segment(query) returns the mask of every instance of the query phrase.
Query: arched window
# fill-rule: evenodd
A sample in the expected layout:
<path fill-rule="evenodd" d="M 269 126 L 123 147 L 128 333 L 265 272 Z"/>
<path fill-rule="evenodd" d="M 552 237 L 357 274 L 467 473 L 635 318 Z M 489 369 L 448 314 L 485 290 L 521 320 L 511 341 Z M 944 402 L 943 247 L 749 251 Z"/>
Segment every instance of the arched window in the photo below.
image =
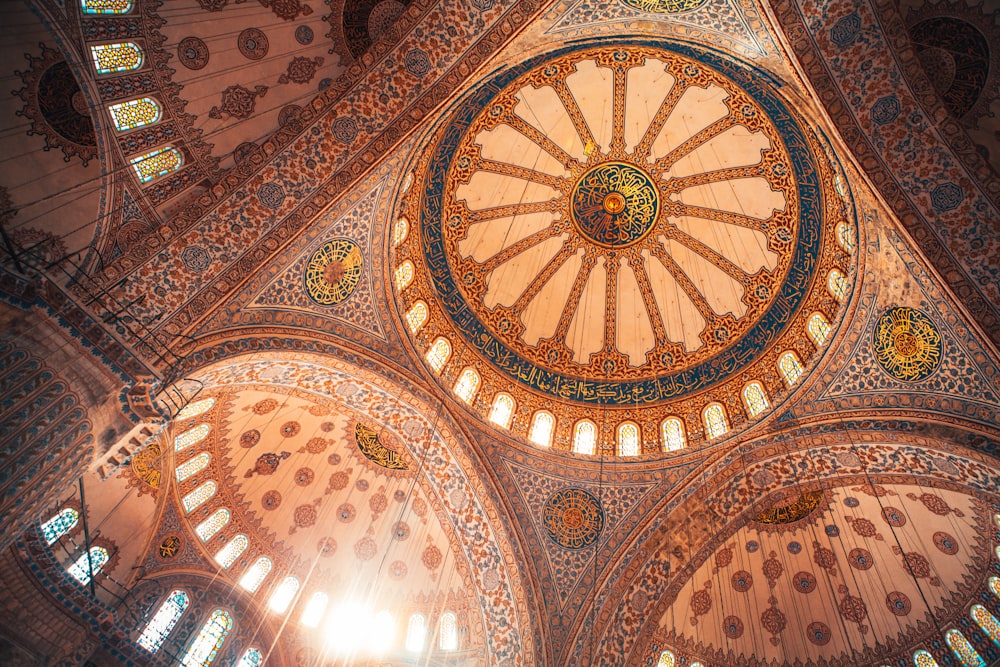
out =
<path fill-rule="evenodd" d="M 251 593 L 256 592 L 267 576 L 272 568 L 272 563 L 270 559 L 266 557 L 261 557 L 244 573 L 239 582 L 240 586 Z"/>
<path fill-rule="evenodd" d="M 762 386 L 759 382 L 754 381 L 745 386 L 742 392 L 743 400 L 748 413 L 751 417 L 755 417 L 759 415 L 767 409 L 769 404 L 766 395 Z"/>
<path fill-rule="evenodd" d="M 97 45 L 91 46 L 92 59 L 94 63 L 97 74 L 112 74 L 136 70 L 143 65 L 143 54 L 141 50 L 136 44 L 129 42 Z"/>
<path fill-rule="evenodd" d="M 262 652 L 258 649 L 254 647 L 250 647 L 243 655 L 236 667 L 261 667 L 264 661 Z"/>
<path fill-rule="evenodd" d="M 189 596 L 184 590 L 174 590 L 167 597 L 144 629 L 137 641 L 138 645 L 153 653 L 158 651 L 189 604 Z"/>
<path fill-rule="evenodd" d="M 281 582 L 271 595 L 268 604 L 271 610 L 277 613 L 284 613 L 288 608 L 295 596 L 299 588 L 300 584 L 297 578 L 293 576 L 288 576 Z"/>
<path fill-rule="evenodd" d="M 198 525 L 195 530 L 204 543 L 206 542 L 223 528 L 230 521 L 230 512 L 224 508 L 220 508 Z"/>
<path fill-rule="evenodd" d="M 807 331 L 817 347 L 823 346 L 827 339 L 831 328 L 829 323 L 821 313 L 815 313 L 809 317 L 807 325 Z"/>
<path fill-rule="evenodd" d="M 479 388 L 481 381 L 479 374 L 472 368 L 465 368 L 454 388 L 454 392 L 460 399 L 466 403 L 471 403 L 475 395 Z"/>
<path fill-rule="evenodd" d="M 974 604 L 970 611 L 970 615 L 983 631 L 1000 648 L 1000 622 L 983 606 L 979 604 Z"/>
<path fill-rule="evenodd" d="M 189 419 L 204 413 L 212 408 L 215 403 L 215 398 L 208 398 L 189 403 L 182 408 L 174 419 L 178 421 Z"/>
<path fill-rule="evenodd" d="M 412 334 L 416 334 L 426 322 L 428 318 L 428 310 L 426 304 L 422 301 L 417 301 L 410 307 L 405 316 L 410 330 Z"/>
<path fill-rule="evenodd" d="M 201 424 L 175 437 L 174 440 L 175 451 L 179 452 L 201 441 L 207 436 L 210 431 L 210 426 L 207 424 Z"/>
<path fill-rule="evenodd" d="M 729 427 L 727 421 L 725 411 L 722 405 L 718 403 L 711 403 L 703 410 L 703 419 L 709 439 L 721 436 L 728 432 Z"/>
<path fill-rule="evenodd" d="M 985 663 L 979 654 L 960 631 L 956 629 L 951 629 L 945 633 L 945 638 L 946 642 L 963 667 L 986 667 Z"/>
<path fill-rule="evenodd" d="M 529 435 L 529 440 L 540 446 L 547 447 L 551 445 L 552 437 L 555 421 L 553 415 L 545 411 L 540 411 L 535 413 L 533 418 Z"/>
<path fill-rule="evenodd" d="M 827 282 L 828 290 L 835 299 L 840 302 L 844 302 L 846 298 L 848 289 L 848 283 L 847 279 L 839 269 L 834 268 L 829 273 Z"/>
<path fill-rule="evenodd" d="M 215 659 L 226 638 L 232 629 L 233 621 L 231 614 L 227 611 L 220 609 L 216 609 L 202 627 L 194 641 L 190 645 L 181 662 L 182 667 L 208 667 Z"/>
<path fill-rule="evenodd" d="M 457 650 L 458 646 L 457 618 L 454 612 L 448 611 L 441 616 L 439 634 L 439 649 L 447 651 L 452 651 Z"/>
<path fill-rule="evenodd" d="M 451 353 L 451 346 L 447 339 L 443 337 L 439 337 L 433 342 L 426 355 L 426 359 L 432 370 L 436 373 L 440 374 L 449 360 Z"/>
<path fill-rule="evenodd" d="M 322 617 L 328 603 L 329 597 L 325 592 L 316 592 L 311 597 L 301 617 L 301 623 L 308 627 L 317 627 Z"/>
<path fill-rule="evenodd" d="M 939 667 L 938 664 L 933 657 L 928 651 L 922 649 L 917 651 L 913 655 L 913 660 L 915 667 Z"/>
<path fill-rule="evenodd" d="M 640 431 L 638 426 L 631 422 L 626 422 L 619 425 L 617 432 L 617 452 L 619 456 L 634 456 L 641 453 Z"/>
<path fill-rule="evenodd" d="M 699 660 L 694 662 L 690 663 L 690 667 L 704 667 L 703 662 L 702 664 Z"/>
<path fill-rule="evenodd" d="M 991 576 L 988 581 L 988 585 L 995 596 L 1000 600 L 1000 578 L 995 576 Z"/>
<path fill-rule="evenodd" d="M 103 546 L 93 546 L 89 551 L 81 554 L 73 564 L 68 569 L 68 573 L 80 583 L 85 585 L 89 583 L 91 579 L 91 572 L 96 577 L 109 559 L 109 553 Z M 88 564 L 88 552 L 90 561 Z"/>
<path fill-rule="evenodd" d="M 397 246 L 405 240 L 409 231 L 409 223 L 406 217 L 401 216 L 395 223 L 393 231 L 393 245 Z"/>
<path fill-rule="evenodd" d="M 675 658 L 673 653 L 668 650 L 664 650 L 660 655 L 659 659 L 657 663 L 657 667 L 675 667 Z"/>
<path fill-rule="evenodd" d="M 150 97 L 144 97 L 138 99 L 114 104 L 108 107 L 118 132 L 124 132 L 155 123 L 160 120 L 162 112 L 158 103 Z"/>
<path fill-rule="evenodd" d="M 574 428 L 573 451 L 577 453 L 594 455 L 596 446 L 596 427 L 594 423 L 588 420 L 582 420 L 577 422 Z"/>
<path fill-rule="evenodd" d="M 192 491 L 183 497 L 182 502 L 186 512 L 189 513 L 211 498 L 217 492 L 217 486 L 216 482 L 212 480 L 208 480 Z"/>
<path fill-rule="evenodd" d="M 395 283 L 397 290 L 401 291 L 409 285 L 414 276 L 414 265 L 410 260 L 406 260 L 396 268 L 394 275 Z"/>
<path fill-rule="evenodd" d="M 176 148 L 169 146 L 164 146 L 148 153 L 130 159 L 130 163 L 133 167 L 141 183 L 147 183 L 158 177 L 171 173 L 179 169 L 183 164 L 183 156 Z"/>
<path fill-rule="evenodd" d="M 780 356 L 778 363 L 778 368 L 785 381 L 786 385 L 790 388 L 797 384 L 803 373 L 803 368 L 797 356 L 794 352 L 789 351 Z"/>
<path fill-rule="evenodd" d="M 515 403 L 512 397 L 504 393 L 498 393 L 494 398 L 489 418 L 491 422 L 503 428 L 510 428 L 515 407 Z"/>
<path fill-rule="evenodd" d="M 836 229 L 837 239 L 842 248 L 847 252 L 850 253 L 854 251 L 856 245 L 854 229 L 850 224 L 845 221 L 838 224 Z"/>
<path fill-rule="evenodd" d="M 133 5 L 131 0 L 81 0 L 81 9 L 84 14 L 123 14 L 131 11 Z"/>
<path fill-rule="evenodd" d="M 218 551 L 215 556 L 216 562 L 224 569 L 228 569 L 246 549 L 248 546 L 248 539 L 244 534 L 237 535 Z"/>
<path fill-rule="evenodd" d="M 683 423 L 679 418 L 673 417 L 669 417 L 662 422 L 661 427 L 661 432 L 662 444 L 664 451 L 672 451 L 684 448 L 686 445 L 686 438 Z"/>
<path fill-rule="evenodd" d="M 42 533 L 48 545 L 54 544 L 61 537 L 66 534 L 75 527 L 79 520 L 79 513 L 76 509 L 69 507 L 65 507 L 52 517 L 41 526 Z"/>
<path fill-rule="evenodd" d="M 426 631 L 426 621 L 422 614 L 417 613 L 410 616 L 407 627 L 405 646 L 408 651 L 415 652 L 420 652 L 423 648 Z"/>
<path fill-rule="evenodd" d="M 210 454 L 203 452 L 179 465 L 176 469 L 177 482 L 182 482 L 206 468 L 210 460 Z"/>

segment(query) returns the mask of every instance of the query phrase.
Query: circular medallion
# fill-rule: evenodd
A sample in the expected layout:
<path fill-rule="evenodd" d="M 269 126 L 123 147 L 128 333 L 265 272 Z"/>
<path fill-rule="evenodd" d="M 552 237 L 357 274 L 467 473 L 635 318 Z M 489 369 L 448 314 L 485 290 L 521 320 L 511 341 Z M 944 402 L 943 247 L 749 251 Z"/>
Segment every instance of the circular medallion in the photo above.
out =
<path fill-rule="evenodd" d="M 310 258 L 305 271 L 305 286 L 310 297 L 320 305 L 333 305 L 342 302 L 351 295 L 359 283 L 363 268 L 363 258 L 360 248 L 352 241 L 340 238 L 329 241 L 319 248 Z"/>
<path fill-rule="evenodd" d="M 909 307 L 894 307 L 884 312 L 876 325 L 873 341 L 877 360 L 884 370 L 897 379 L 905 381 L 919 381 L 928 378 L 938 367 L 941 361 L 942 345 L 940 333 L 929 317 L 920 311 Z"/>
<path fill-rule="evenodd" d="M 183 543 L 181 537 L 177 535 L 167 535 L 161 542 L 157 549 L 157 555 L 161 560 L 168 561 L 176 557 L 180 551 Z"/>
<path fill-rule="evenodd" d="M 611 248 L 629 246 L 641 240 L 653 227 L 659 212 L 659 197 L 652 180 L 643 170 L 628 164 L 617 162 L 608 162 L 596 166 L 586 171 L 575 185 L 571 197 L 571 217 L 577 230 L 592 243 Z"/>
<path fill-rule="evenodd" d="M 653 13 L 673 14 L 687 12 L 697 9 L 706 4 L 707 0 L 621 0 L 625 5 L 644 12 Z"/>
<path fill-rule="evenodd" d="M 242 55 L 248 59 L 253 60 L 259 60 L 263 58 L 267 55 L 269 48 L 269 43 L 265 33 L 257 28 L 249 28 L 242 31 L 238 37 L 238 47 Z"/>
<path fill-rule="evenodd" d="M 547 531 L 552 540 L 561 546 L 571 549 L 580 549 L 595 544 L 604 526 L 604 514 L 598 499 L 584 489 L 568 488 L 557 492 L 550 497 L 544 510 L 543 521 Z"/>
<path fill-rule="evenodd" d="M 178 44 L 177 51 L 178 59 L 183 66 L 191 70 L 199 70 L 203 68 L 208 64 L 209 58 L 209 50 L 204 41 L 196 37 L 190 36 L 182 39 Z"/>

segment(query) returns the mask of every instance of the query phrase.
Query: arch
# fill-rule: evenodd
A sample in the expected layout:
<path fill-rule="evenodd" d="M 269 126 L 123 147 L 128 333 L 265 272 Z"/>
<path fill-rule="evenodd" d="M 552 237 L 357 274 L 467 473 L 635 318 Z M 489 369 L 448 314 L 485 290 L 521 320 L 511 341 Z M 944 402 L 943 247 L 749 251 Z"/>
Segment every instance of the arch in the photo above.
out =
<path fill-rule="evenodd" d="M 188 594 L 182 590 L 174 590 L 168 594 L 167 598 L 163 601 L 154 615 L 147 624 L 137 641 L 138 645 L 152 653 L 156 653 L 160 648 L 188 606 L 190 600 Z"/>
<path fill-rule="evenodd" d="M 97 74 L 102 75 L 114 74 L 137 70 L 143 65 L 144 57 L 141 47 L 131 42 L 121 42 L 96 45 L 91 45 L 91 56 Z"/>
<path fill-rule="evenodd" d="M 248 538 L 242 534 L 237 535 L 219 550 L 215 556 L 215 561 L 224 569 L 228 569 L 239 557 L 247 548 L 249 544 Z"/>
<path fill-rule="evenodd" d="M 855 249 L 856 243 L 854 227 L 846 221 L 842 221 L 837 225 L 836 234 L 839 245 L 848 253 L 852 253 Z"/>
<path fill-rule="evenodd" d="M 183 165 L 183 157 L 179 150 L 171 146 L 167 145 L 141 155 L 129 159 L 129 161 L 141 183 L 145 184 L 157 178 L 179 170 Z"/>
<path fill-rule="evenodd" d="M 633 422 L 623 422 L 617 427 L 616 434 L 616 451 L 619 456 L 635 456 L 641 454 L 641 431 L 639 426 Z"/>
<path fill-rule="evenodd" d="M 203 542 L 207 542 L 212 537 L 220 531 L 230 521 L 230 513 L 228 509 L 224 508 L 220 508 L 198 525 L 195 529 L 196 532 Z"/>
<path fill-rule="evenodd" d="M 118 132 L 126 132 L 158 122 L 162 116 L 162 110 L 158 102 L 149 97 L 143 97 L 134 100 L 113 104 L 108 107 L 113 121 Z"/>
<path fill-rule="evenodd" d="M 112 14 L 124 14 L 129 12 L 133 9 L 133 4 L 132 0 L 81 0 L 81 9 L 82 13 L 91 15 Z"/>
<path fill-rule="evenodd" d="M 703 420 L 706 430 L 707 437 L 710 439 L 724 435 L 728 432 L 729 428 L 725 410 L 723 406 L 719 403 L 712 403 L 704 408 L 702 415 Z"/>
<path fill-rule="evenodd" d="M 464 402 L 468 404 L 472 402 L 477 392 L 481 383 L 481 379 L 478 373 L 475 369 L 468 367 L 461 374 L 453 390 L 456 395 Z"/>
<path fill-rule="evenodd" d="M 214 661 L 226 638 L 233 628 L 233 617 L 228 611 L 221 609 L 216 609 L 202 626 L 198 634 L 187 650 L 181 662 L 182 667 L 208 667 Z"/>
<path fill-rule="evenodd" d="M 660 655 L 657 663 L 657 667 L 675 667 L 675 657 L 673 653 L 668 650 L 663 650 Z"/>
<path fill-rule="evenodd" d="M 397 246 L 403 242 L 407 238 L 409 231 L 409 220 L 404 216 L 400 216 L 397 220 L 393 228 L 393 247 Z"/>
<path fill-rule="evenodd" d="M 945 633 L 945 641 L 963 667 L 986 667 L 985 663 L 982 658 L 959 630 L 952 628 Z"/>
<path fill-rule="evenodd" d="M 93 546 L 89 551 L 82 553 L 66 571 L 81 584 L 85 585 L 91 582 L 91 572 L 95 578 L 101 571 L 103 567 L 108 561 L 110 557 L 108 550 L 102 546 Z"/>
<path fill-rule="evenodd" d="M 988 585 L 993 594 L 1000 600 L 1000 579 L 996 576 L 991 576 L 988 580 Z"/>
<path fill-rule="evenodd" d="M 742 395 L 744 404 L 750 417 L 755 417 L 763 413 L 770 406 L 764 389 L 760 382 L 754 381 L 749 383 L 743 388 Z"/>
<path fill-rule="evenodd" d="M 286 576 L 273 592 L 268 602 L 268 607 L 273 611 L 277 613 L 284 613 L 290 606 L 300 586 L 299 580 L 293 576 Z"/>
<path fill-rule="evenodd" d="M 329 596 L 324 592 L 320 591 L 315 593 L 311 596 L 301 617 L 301 622 L 304 626 L 314 628 L 318 626 L 329 601 Z"/>
<path fill-rule="evenodd" d="M 811 315 L 807 323 L 807 332 L 817 347 L 822 347 L 827 340 L 831 329 L 831 326 L 822 313 L 816 312 Z"/>
<path fill-rule="evenodd" d="M 215 401 L 215 397 L 211 397 L 189 403 L 182 408 L 174 418 L 175 421 L 181 421 L 195 417 L 200 415 L 214 407 Z"/>
<path fill-rule="evenodd" d="M 237 665 L 237 667 L 262 667 L 263 663 L 263 654 L 257 647 L 251 647 L 244 653 Z"/>
<path fill-rule="evenodd" d="M 178 482 L 183 482 L 205 469 L 210 461 L 210 455 L 206 452 L 202 452 L 191 458 L 176 467 L 176 477 Z"/>
<path fill-rule="evenodd" d="M 434 373 L 440 374 L 443 370 L 451 356 L 452 351 L 450 342 L 446 338 L 438 336 L 434 341 L 426 354 L 426 360 Z"/>
<path fill-rule="evenodd" d="M 405 642 L 405 648 L 409 651 L 414 652 L 418 652 L 423 649 L 426 632 L 426 621 L 424 616 L 418 612 L 409 617 Z"/>
<path fill-rule="evenodd" d="M 574 427 L 573 451 L 577 453 L 595 455 L 597 430 L 595 424 L 589 420 L 579 420 Z"/>
<path fill-rule="evenodd" d="M 835 268 L 829 272 L 827 282 L 828 291 L 837 301 L 842 303 L 846 300 L 849 284 L 845 275 L 839 269 Z"/>
<path fill-rule="evenodd" d="M 202 441 L 209 434 L 211 427 L 207 424 L 200 424 L 179 435 L 174 438 L 174 445 L 175 451 L 179 452 Z"/>
<path fill-rule="evenodd" d="M 667 417 L 661 424 L 660 430 L 661 434 L 662 446 L 664 451 L 673 451 L 681 449 L 686 446 L 686 438 L 685 431 L 682 420 L 676 417 Z"/>
<path fill-rule="evenodd" d="M 429 314 L 427 306 L 423 301 L 417 301 L 412 304 L 410 308 L 406 313 L 405 318 L 411 333 L 416 335 L 426 322 Z"/>
<path fill-rule="evenodd" d="M 79 520 L 79 513 L 75 508 L 69 507 L 65 507 L 47 521 L 41 525 L 41 530 L 47 544 L 52 545 L 61 537 L 73 529 L 77 524 Z"/>
<path fill-rule="evenodd" d="M 931 654 L 925 650 L 921 649 L 914 652 L 913 657 L 913 662 L 916 667 L 939 667 L 938 664 Z"/>
<path fill-rule="evenodd" d="M 1000 648 L 1000 623 L 994 615 L 990 612 L 981 604 L 974 604 L 970 611 L 970 616 L 989 638 Z"/>
<path fill-rule="evenodd" d="M 402 291 L 412 282 L 415 273 L 413 264 L 410 260 L 406 260 L 396 268 L 394 274 L 394 280 L 397 290 Z"/>
<path fill-rule="evenodd" d="M 455 613 L 451 611 L 447 611 L 441 616 L 439 630 L 439 649 L 446 651 L 453 651 L 458 649 L 458 640 L 457 617 Z"/>
<path fill-rule="evenodd" d="M 249 592 L 256 592 L 272 569 L 272 561 L 266 557 L 261 557 L 246 571 L 239 581 L 240 586 Z"/>
<path fill-rule="evenodd" d="M 543 447 L 547 447 L 551 446 L 555 423 L 555 419 L 553 415 L 546 411 L 542 410 L 535 413 L 533 417 L 529 434 L 529 440 L 535 444 Z"/>
<path fill-rule="evenodd" d="M 186 512 L 189 513 L 214 496 L 217 490 L 217 483 L 213 480 L 208 480 L 182 498 L 182 503 Z"/>
<path fill-rule="evenodd" d="M 796 385 L 801 378 L 804 371 L 803 367 L 797 355 L 791 351 L 787 351 L 780 356 L 778 362 L 778 368 L 787 386 L 790 388 Z"/>
<path fill-rule="evenodd" d="M 494 398 L 489 417 L 491 422 L 505 429 L 509 429 L 511 424 L 516 405 L 516 403 L 512 397 L 505 393 L 497 393 Z"/>

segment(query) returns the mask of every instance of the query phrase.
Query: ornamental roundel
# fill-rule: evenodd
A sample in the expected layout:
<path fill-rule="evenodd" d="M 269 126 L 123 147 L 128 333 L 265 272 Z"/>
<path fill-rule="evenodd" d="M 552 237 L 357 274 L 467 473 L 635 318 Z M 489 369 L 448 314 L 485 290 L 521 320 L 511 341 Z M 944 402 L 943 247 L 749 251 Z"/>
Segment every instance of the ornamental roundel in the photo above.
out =
<path fill-rule="evenodd" d="M 896 379 L 907 381 L 918 381 L 926 379 L 937 369 L 941 361 L 942 345 L 940 333 L 932 321 L 921 311 L 907 307 L 894 307 L 884 312 L 876 324 L 874 335 L 874 345 L 876 357 L 883 369 Z"/>
<path fill-rule="evenodd" d="M 352 294 L 359 283 L 363 268 L 363 257 L 359 246 L 348 239 L 338 238 L 325 243 L 310 258 L 305 271 L 305 285 L 310 298 L 321 305 L 334 305 L 342 302 Z"/>
<path fill-rule="evenodd" d="M 691 11 L 699 8 L 706 4 L 707 0 L 621 0 L 625 5 L 644 12 L 653 13 L 673 14 Z"/>
<path fill-rule="evenodd" d="M 557 492 L 550 497 L 546 505 L 543 516 L 544 525 L 551 539 L 561 546 L 570 549 L 581 549 L 593 545 L 597 540 L 604 526 L 604 512 L 597 498 L 585 490 L 577 488 L 567 488 Z"/>

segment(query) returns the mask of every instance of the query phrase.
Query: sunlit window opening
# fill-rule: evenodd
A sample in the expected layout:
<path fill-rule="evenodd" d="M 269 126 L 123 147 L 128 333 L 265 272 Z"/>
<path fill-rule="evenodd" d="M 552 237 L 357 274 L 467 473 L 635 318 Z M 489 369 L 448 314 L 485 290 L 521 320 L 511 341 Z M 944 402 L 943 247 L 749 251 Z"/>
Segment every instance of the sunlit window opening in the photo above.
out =
<path fill-rule="evenodd" d="M 207 424 L 200 424 L 174 438 L 175 451 L 179 452 L 201 441 L 207 436 L 210 431 L 210 426 Z"/>
<path fill-rule="evenodd" d="M 991 576 L 988 581 L 988 585 L 995 596 L 1000 600 L 1000 577 Z"/>
<path fill-rule="evenodd" d="M 831 270 L 828 276 L 827 286 L 830 293 L 837 301 L 842 302 L 846 300 L 848 289 L 848 283 L 847 279 L 841 271 L 835 268 Z"/>
<path fill-rule="evenodd" d="M 588 420 L 582 420 L 577 422 L 574 428 L 573 451 L 576 453 L 594 455 L 596 447 L 596 427 L 594 423 Z"/>
<path fill-rule="evenodd" d="M 249 544 L 248 539 L 244 534 L 237 535 L 218 551 L 215 556 L 216 562 L 224 569 L 228 569 L 247 548 Z"/>
<path fill-rule="evenodd" d="M 435 373 L 440 374 L 449 360 L 451 353 L 451 346 L 447 339 L 443 337 L 438 337 L 432 344 L 426 355 L 426 359 L 431 368 Z"/>
<path fill-rule="evenodd" d="M 422 301 L 416 301 L 406 313 L 407 324 L 412 334 L 416 334 L 426 322 L 428 318 L 428 310 L 426 304 Z"/>
<path fill-rule="evenodd" d="M 963 667 L 986 667 L 985 663 L 980 655 L 959 630 L 955 629 L 951 629 L 945 633 L 945 640 L 951 650 Z"/>
<path fill-rule="evenodd" d="M 271 610 L 277 613 L 283 613 L 287 610 L 295 596 L 299 588 L 300 584 L 297 578 L 293 576 L 287 576 L 277 587 L 272 594 L 269 600 L 268 605 Z"/>
<path fill-rule="evenodd" d="M 551 445 L 555 421 L 553 415 L 545 411 L 540 411 L 535 413 L 532 422 L 529 435 L 529 440 L 534 443 L 540 446 L 547 447 Z"/>
<path fill-rule="evenodd" d="M 789 351 L 783 354 L 778 361 L 778 367 L 785 381 L 786 385 L 790 388 L 797 384 L 803 373 L 803 368 L 797 356 L 794 352 Z"/>
<path fill-rule="evenodd" d="M 673 417 L 669 417 L 662 422 L 661 427 L 661 432 L 662 444 L 664 451 L 672 451 L 681 449 L 686 446 L 686 438 L 683 424 L 679 418 Z"/>
<path fill-rule="evenodd" d="M 182 667 L 207 667 L 212 664 L 233 626 L 233 619 L 229 612 L 221 609 L 216 609 L 202 627 L 197 636 L 188 649 L 181 663 Z"/>
<path fill-rule="evenodd" d="M 405 643 L 405 648 L 409 651 L 414 652 L 418 652 L 423 649 L 426 632 L 426 624 L 425 617 L 421 614 L 412 614 L 409 618 Z"/>
<path fill-rule="evenodd" d="M 460 399 L 466 403 L 471 403 L 480 386 L 481 379 L 478 373 L 472 368 L 465 368 L 454 388 L 454 392 Z"/>
<path fill-rule="evenodd" d="M 258 649 L 254 647 L 250 647 L 243 655 L 236 667 L 262 667 L 264 661 L 262 652 Z"/>
<path fill-rule="evenodd" d="M 145 183 L 178 170 L 183 164 L 183 157 L 177 149 L 170 146 L 165 146 L 145 154 L 130 159 L 130 163 L 133 167 L 141 183 Z"/>
<path fill-rule="evenodd" d="M 148 97 L 144 97 L 134 100 L 113 104 L 108 107 L 111 114 L 116 128 L 118 132 L 124 132 L 156 123 L 161 119 L 161 108 L 156 101 Z"/>
<path fill-rule="evenodd" d="M 215 403 L 215 398 L 208 398 L 189 403 L 181 409 L 175 417 L 175 421 L 180 421 L 192 418 L 201 414 L 211 409 Z"/>
<path fill-rule="evenodd" d="M 405 240 L 409 231 L 409 223 L 407 217 L 399 217 L 397 220 L 393 230 L 393 245 L 397 246 Z"/>
<path fill-rule="evenodd" d="M 664 650 L 660 655 L 659 659 L 657 663 L 657 667 L 675 667 L 675 658 L 673 653 L 668 650 Z"/>
<path fill-rule="evenodd" d="M 502 393 L 498 393 L 494 398 L 493 404 L 489 416 L 490 421 L 499 426 L 506 429 L 510 428 L 515 407 L 514 399 L 509 395 Z"/>
<path fill-rule="evenodd" d="M 91 46 L 92 59 L 98 74 L 109 74 L 120 73 L 135 70 L 143 65 L 143 55 L 141 49 L 135 44 L 130 42 L 95 45 Z"/>
<path fill-rule="evenodd" d="M 990 612 L 981 604 L 974 604 L 970 611 L 970 615 L 988 637 L 1000 648 L 1000 623 L 994 615 Z M 993 583 L 991 580 L 991 588 Z"/>
<path fill-rule="evenodd" d="M 224 508 L 220 508 L 198 525 L 195 530 L 203 542 L 207 542 L 212 537 L 220 531 L 230 520 L 230 512 Z"/>
<path fill-rule="evenodd" d="M 179 465 L 176 470 L 177 481 L 182 482 L 186 480 L 201 471 L 205 469 L 210 461 L 210 454 L 203 452 Z"/>
<path fill-rule="evenodd" d="M 829 335 L 831 328 L 829 323 L 821 313 L 815 313 L 809 317 L 807 325 L 807 331 L 818 348 L 824 345 Z"/>
<path fill-rule="evenodd" d="M 639 426 L 631 422 L 626 422 L 619 425 L 617 432 L 617 452 L 619 456 L 634 456 L 640 454 L 641 449 L 640 434 Z"/>
<path fill-rule="evenodd" d="M 138 645 L 153 653 L 158 651 L 189 604 L 189 596 L 184 590 L 174 590 L 167 596 L 145 628 L 137 641 Z"/>
<path fill-rule="evenodd" d="M 846 222 L 842 222 L 838 224 L 836 231 L 838 241 L 842 248 L 849 253 L 854 251 L 856 246 L 855 235 L 855 231 L 853 226 Z"/>
<path fill-rule="evenodd" d="M 251 593 L 256 592 L 272 569 L 272 563 L 270 559 L 266 557 L 261 557 L 244 573 L 239 582 L 240 586 Z"/>
<path fill-rule="evenodd" d="M 414 265 L 410 260 L 406 260 L 396 268 L 394 275 L 395 283 L 397 290 L 401 291 L 407 287 L 412 281 L 414 277 Z"/>
<path fill-rule="evenodd" d="M 61 537 L 66 534 L 75 527 L 79 520 L 79 513 L 75 508 L 66 507 L 52 517 L 41 526 L 42 533 L 48 545 L 54 544 Z"/>
<path fill-rule="evenodd" d="M 88 551 L 81 554 L 73 564 L 67 569 L 68 573 L 80 583 L 85 585 L 90 583 L 91 577 L 91 572 L 96 577 L 109 559 L 109 553 L 104 547 L 98 546 L 94 546 L 89 551 L 90 561 L 88 564 Z"/>
<path fill-rule="evenodd" d="M 129 12 L 133 8 L 132 0 L 81 0 L 81 10 L 85 14 L 123 14 Z"/>
<path fill-rule="evenodd" d="M 208 480 L 195 489 L 184 496 L 182 502 L 186 512 L 189 513 L 214 496 L 217 490 L 217 486 L 216 482 L 212 480 Z"/>
<path fill-rule="evenodd" d="M 725 411 L 722 405 L 718 403 L 714 403 L 707 406 L 703 412 L 703 419 L 707 434 L 710 439 L 721 436 L 727 433 L 729 429 L 726 416 Z"/>
<path fill-rule="evenodd" d="M 301 617 L 301 623 L 306 626 L 314 628 L 318 626 L 326 609 L 330 597 L 324 592 L 316 592 L 311 596 Z"/>
<path fill-rule="evenodd" d="M 768 407 L 768 401 L 762 385 L 755 381 L 748 384 L 743 390 L 742 395 L 748 414 L 752 417 L 756 417 L 765 411 Z"/>
<path fill-rule="evenodd" d="M 458 642 L 457 618 L 455 613 L 448 611 L 443 614 L 440 619 L 439 642 L 439 649 L 447 651 L 453 651 L 458 649 Z"/>
<path fill-rule="evenodd" d="M 923 649 L 916 651 L 913 655 L 913 660 L 915 667 L 939 667 L 938 664 L 929 652 Z"/>

